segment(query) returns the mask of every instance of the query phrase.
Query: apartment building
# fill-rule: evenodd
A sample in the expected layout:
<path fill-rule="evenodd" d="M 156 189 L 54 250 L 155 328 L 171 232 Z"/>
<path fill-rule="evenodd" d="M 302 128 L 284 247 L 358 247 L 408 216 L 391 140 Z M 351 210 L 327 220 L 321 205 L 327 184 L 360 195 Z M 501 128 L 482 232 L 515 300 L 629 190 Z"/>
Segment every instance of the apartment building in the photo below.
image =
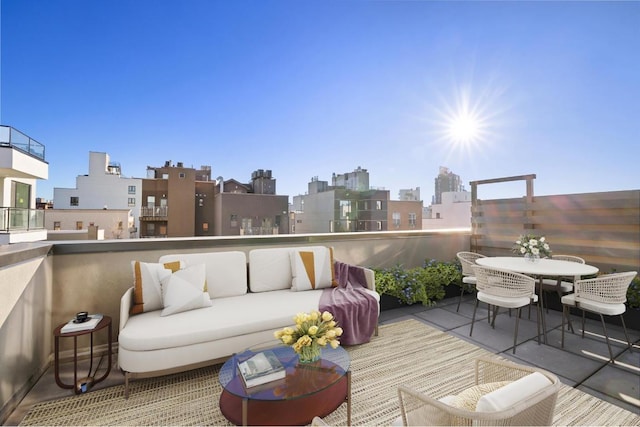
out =
<path fill-rule="evenodd" d="M 170 161 L 166 161 L 162 167 L 147 167 L 147 176 L 142 183 L 142 207 L 140 219 L 140 236 L 144 238 L 204 236 L 213 235 L 214 209 L 213 202 L 216 182 L 211 180 L 211 168 L 203 165 L 200 170 L 185 166 L 181 161 L 174 164 Z"/>
<path fill-rule="evenodd" d="M 271 170 L 258 169 L 252 173 L 250 183 L 242 183 L 233 179 L 221 180 L 218 186 L 214 204 L 215 208 L 215 235 L 250 235 L 283 234 L 289 233 L 288 196 L 276 194 L 276 180 L 273 176 Z"/>
<path fill-rule="evenodd" d="M 48 179 L 48 164 L 45 160 L 45 146 L 14 128 L 9 126 L 0 126 L 0 219 L 0 244 L 27 242 L 46 240 L 47 232 L 44 226 L 44 210 L 36 210 L 36 183 L 38 179 Z"/>
<path fill-rule="evenodd" d="M 53 210 L 47 210 L 47 214 L 54 214 L 50 211 L 64 210 L 67 217 L 63 222 L 82 223 L 82 227 L 87 227 L 90 223 L 99 224 L 98 215 L 92 220 L 87 215 L 87 210 L 107 210 L 111 209 L 118 210 L 126 209 L 131 211 L 132 220 L 127 219 L 124 238 L 137 238 L 140 225 L 140 215 L 142 203 L 142 179 L 123 177 L 120 163 L 111 161 L 109 154 L 102 152 L 89 152 L 89 173 L 85 175 L 77 175 L 75 188 L 65 188 L 55 187 L 53 191 Z M 82 219 L 73 220 L 73 210 L 83 210 Z M 110 226 L 113 221 L 109 220 L 107 225 L 101 225 L 105 227 Z M 133 224 L 130 228 L 127 224 Z"/>
<path fill-rule="evenodd" d="M 432 204 L 442 204 L 442 193 L 447 192 L 458 192 L 464 190 L 460 176 L 452 172 L 446 167 L 440 167 L 438 176 L 435 179 L 435 189 Z"/>
<path fill-rule="evenodd" d="M 369 176 L 367 170 L 359 167 L 353 173 L 337 175 L 333 173 L 332 184 L 345 184 L 338 186 L 329 186 L 327 181 L 322 181 L 315 177 L 308 183 L 308 194 L 293 197 L 292 210 L 293 232 L 297 234 L 310 233 L 350 232 L 363 231 L 383 231 L 388 230 L 389 217 L 388 208 L 390 198 L 388 190 L 368 189 Z M 362 187 L 366 184 L 367 188 Z"/>

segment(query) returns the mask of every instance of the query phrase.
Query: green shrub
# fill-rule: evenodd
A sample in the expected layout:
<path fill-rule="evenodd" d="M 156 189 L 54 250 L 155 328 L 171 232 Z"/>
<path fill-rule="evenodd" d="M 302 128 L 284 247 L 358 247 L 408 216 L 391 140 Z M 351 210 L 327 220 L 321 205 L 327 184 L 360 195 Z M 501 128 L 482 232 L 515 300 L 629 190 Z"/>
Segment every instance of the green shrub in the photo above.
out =
<path fill-rule="evenodd" d="M 627 291 L 627 304 L 629 308 L 640 309 L 640 277 L 636 276 L 632 281 Z"/>
<path fill-rule="evenodd" d="M 430 260 L 422 267 L 406 269 L 401 265 L 383 269 L 375 269 L 376 290 L 381 294 L 385 294 L 397 298 L 405 304 L 421 303 L 426 306 L 430 306 L 436 301 L 442 299 L 445 294 L 445 287 L 453 283 L 461 282 L 461 273 L 458 267 L 453 263 L 440 262 L 435 260 Z"/>

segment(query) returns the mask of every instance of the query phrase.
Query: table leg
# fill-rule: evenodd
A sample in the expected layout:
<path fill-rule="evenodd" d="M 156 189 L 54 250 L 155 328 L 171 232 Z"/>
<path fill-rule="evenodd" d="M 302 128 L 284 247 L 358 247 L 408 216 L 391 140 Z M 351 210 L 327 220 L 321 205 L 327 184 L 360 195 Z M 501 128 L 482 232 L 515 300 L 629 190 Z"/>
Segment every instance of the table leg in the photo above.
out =
<path fill-rule="evenodd" d="M 92 380 L 94 385 L 104 380 L 109 374 L 111 369 L 112 363 L 112 326 L 111 323 L 108 327 L 108 365 L 106 371 L 100 378 Z"/>
<path fill-rule="evenodd" d="M 543 279 L 541 276 L 539 279 L 538 291 L 539 290 L 538 294 L 539 298 L 540 314 L 539 314 L 542 325 L 543 342 L 546 344 L 548 343 L 547 338 L 546 319 L 545 317 L 543 292 Z"/>
<path fill-rule="evenodd" d="M 59 352 L 59 338 L 57 335 L 54 340 L 54 374 L 55 380 L 59 387 L 66 389 L 74 388 L 74 385 L 70 385 L 63 383 L 60 377 L 60 371 L 59 367 L 60 363 Z"/>
<path fill-rule="evenodd" d="M 242 425 L 247 427 L 248 423 L 248 399 L 243 397 L 242 402 Z"/>
<path fill-rule="evenodd" d="M 347 426 L 351 426 L 351 372 L 350 370 L 346 372 L 347 380 L 347 391 L 346 395 L 347 405 Z"/>

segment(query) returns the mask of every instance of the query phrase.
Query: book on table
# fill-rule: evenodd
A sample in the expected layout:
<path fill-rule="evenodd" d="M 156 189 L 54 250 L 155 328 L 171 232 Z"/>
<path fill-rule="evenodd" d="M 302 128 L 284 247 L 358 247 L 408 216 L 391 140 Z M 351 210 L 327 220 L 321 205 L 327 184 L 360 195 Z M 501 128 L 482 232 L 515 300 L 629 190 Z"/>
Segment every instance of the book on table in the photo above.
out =
<path fill-rule="evenodd" d="M 94 329 L 102 319 L 104 315 L 100 314 L 92 314 L 87 317 L 87 320 L 83 322 L 79 322 L 75 319 L 71 320 L 61 328 L 60 333 L 68 333 Z"/>
<path fill-rule="evenodd" d="M 273 351 L 268 350 L 257 353 L 248 359 L 238 363 L 238 368 L 245 385 L 248 388 L 285 378 L 286 374 L 285 369 Z"/>

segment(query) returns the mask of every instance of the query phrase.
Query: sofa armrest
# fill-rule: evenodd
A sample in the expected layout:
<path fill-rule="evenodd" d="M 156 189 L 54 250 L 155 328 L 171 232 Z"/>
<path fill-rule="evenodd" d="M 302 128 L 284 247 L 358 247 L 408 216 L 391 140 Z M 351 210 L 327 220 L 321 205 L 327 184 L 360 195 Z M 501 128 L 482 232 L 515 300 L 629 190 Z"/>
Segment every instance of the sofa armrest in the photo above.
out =
<path fill-rule="evenodd" d="M 133 300 L 133 287 L 130 287 L 124 294 L 121 299 L 120 306 L 120 314 L 119 331 L 122 331 L 127 322 L 129 318 L 129 315 Z"/>
<path fill-rule="evenodd" d="M 375 291 L 375 274 L 374 270 L 367 268 L 363 267 L 365 274 L 366 284 L 368 289 Z"/>

